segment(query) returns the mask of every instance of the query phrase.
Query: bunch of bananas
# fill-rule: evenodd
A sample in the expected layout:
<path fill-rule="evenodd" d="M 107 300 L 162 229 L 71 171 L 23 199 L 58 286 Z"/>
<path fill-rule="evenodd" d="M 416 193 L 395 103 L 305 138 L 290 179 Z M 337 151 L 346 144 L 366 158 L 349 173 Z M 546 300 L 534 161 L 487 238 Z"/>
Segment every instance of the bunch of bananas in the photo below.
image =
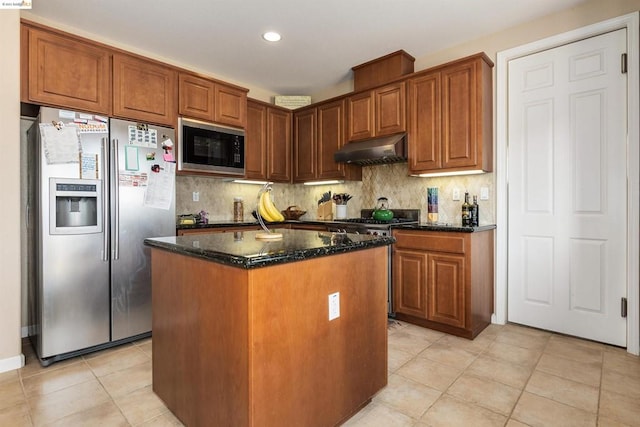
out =
<path fill-rule="evenodd" d="M 258 204 L 258 214 L 265 220 L 269 222 L 281 222 L 285 220 L 284 216 L 281 213 L 276 207 L 271 199 L 270 190 L 268 191 L 264 191 L 260 196 Z"/>

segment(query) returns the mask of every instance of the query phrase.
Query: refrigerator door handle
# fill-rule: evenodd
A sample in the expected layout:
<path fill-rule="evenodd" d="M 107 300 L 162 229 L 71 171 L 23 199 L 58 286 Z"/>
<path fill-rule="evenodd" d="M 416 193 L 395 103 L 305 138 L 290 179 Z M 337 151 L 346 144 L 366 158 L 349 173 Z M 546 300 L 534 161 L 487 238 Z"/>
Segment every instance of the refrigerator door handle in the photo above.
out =
<path fill-rule="evenodd" d="M 118 192 L 119 176 L 118 139 L 113 139 L 112 150 L 112 160 L 111 191 L 113 206 L 113 212 L 112 219 L 113 233 L 112 246 L 113 244 L 112 259 L 115 260 L 119 260 L 119 196 Z"/>
<path fill-rule="evenodd" d="M 102 199 L 102 213 L 103 235 L 102 261 L 109 261 L 109 238 L 108 215 L 108 206 L 109 208 L 108 199 L 109 201 L 108 194 L 109 192 L 107 188 L 103 188 Z M 109 152 L 108 145 L 108 138 L 106 137 L 101 140 L 102 146 L 102 165 L 103 177 L 102 181 L 106 187 L 106 177 L 109 176 L 107 166 L 108 156 Z"/>

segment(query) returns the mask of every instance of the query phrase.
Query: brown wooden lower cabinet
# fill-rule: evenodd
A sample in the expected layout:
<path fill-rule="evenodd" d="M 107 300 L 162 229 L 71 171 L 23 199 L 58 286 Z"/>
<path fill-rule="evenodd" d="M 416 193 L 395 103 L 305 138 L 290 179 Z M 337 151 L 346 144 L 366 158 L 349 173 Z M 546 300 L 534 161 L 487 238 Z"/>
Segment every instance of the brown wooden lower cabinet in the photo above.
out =
<path fill-rule="evenodd" d="M 386 246 L 253 269 L 237 268 L 152 247 L 153 361 L 153 390 L 186 426 L 254 426 L 258 427 L 285 426 L 323 427 L 338 425 L 362 408 L 387 382 L 387 263 L 370 261 L 387 257 Z M 328 321 L 328 294 L 340 292 L 340 318 Z"/>
<path fill-rule="evenodd" d="M 442 232 L 415 230 L 394 230 L 394 236 L 397 240 L 393 248 L 393 304 L 397 319 L 467 338 L 473 338 L 490 324 L 493 311 L 494 266 L 494 229 L 469 233 L 459 232 Z"/>

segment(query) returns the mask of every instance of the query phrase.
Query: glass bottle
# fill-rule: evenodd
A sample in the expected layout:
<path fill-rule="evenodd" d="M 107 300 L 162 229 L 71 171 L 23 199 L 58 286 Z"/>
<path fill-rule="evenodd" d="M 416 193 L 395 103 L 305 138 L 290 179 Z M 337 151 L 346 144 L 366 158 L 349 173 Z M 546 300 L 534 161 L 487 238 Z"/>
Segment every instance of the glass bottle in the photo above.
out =
<path fill-rule="evenodd" d="M 479 226 L 479 206 L 477 200 L 477 195 L 473 195 L 473 202 L 471 205 L 471 225 L 475 227 Z"/>
<path fill-rule="evenodd" d="M 235 197 L 234 199 L 233 212 L 233 217 L 235 222 L 242 222 L 244 218 L 243 203 L 243 199 L 240 197 Z"/>
<path fill-rule="evenodd" d="M 465 199 L 463 204 L 462 205 L 462 226 L 471 226 L 471 206 L 469 202 L 469 196 L 468 192 L 465 192 Z"/>

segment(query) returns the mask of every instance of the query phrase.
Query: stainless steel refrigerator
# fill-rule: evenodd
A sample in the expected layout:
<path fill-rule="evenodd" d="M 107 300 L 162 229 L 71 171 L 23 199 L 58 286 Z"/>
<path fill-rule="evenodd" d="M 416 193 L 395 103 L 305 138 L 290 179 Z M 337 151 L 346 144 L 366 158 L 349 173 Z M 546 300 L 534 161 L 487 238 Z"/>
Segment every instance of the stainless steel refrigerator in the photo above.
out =
<path fill-rule="evenodd" d="M 172 155 L 174 129 L 108 118 L 92 114 L 42 107 L 38 118 L 28 132 L 28 179 L 27 224 L 29 240 L 29 334 L 42 364 L 47 365 L 55 361 L 149 336 L 151 329 L 150 251 L 143 244 L 144 238 L 175 235 L 175 171 Z"/>

